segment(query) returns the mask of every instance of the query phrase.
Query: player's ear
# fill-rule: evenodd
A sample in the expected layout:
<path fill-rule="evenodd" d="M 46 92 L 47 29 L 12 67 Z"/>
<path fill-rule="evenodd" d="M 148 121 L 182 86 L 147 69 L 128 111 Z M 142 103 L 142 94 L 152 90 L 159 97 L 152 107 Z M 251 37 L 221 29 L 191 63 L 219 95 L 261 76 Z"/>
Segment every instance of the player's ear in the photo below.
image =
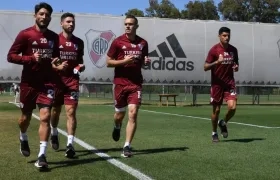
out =
<path fill-rule="evenodd" d="M 137 30 L 139 26 L 139 25 L 137 23 L 136 28 Z"/>

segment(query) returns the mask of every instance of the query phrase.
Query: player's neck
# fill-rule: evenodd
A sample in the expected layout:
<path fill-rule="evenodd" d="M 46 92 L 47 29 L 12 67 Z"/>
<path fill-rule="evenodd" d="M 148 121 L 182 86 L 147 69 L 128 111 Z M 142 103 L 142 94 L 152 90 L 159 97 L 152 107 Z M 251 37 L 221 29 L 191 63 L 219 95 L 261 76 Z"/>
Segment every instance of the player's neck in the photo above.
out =
<path fill-rule="evenodd" d="M 36 30 L 43 33 L 48 29 L 46 28 L 41 28 L 37 25 L 35 25 Z"/>
<path fill-rule="evenodd" d="M 136 34 L 126 34 L 126 36 L 130 41 L 134 41 L 136 37 Z"/>
<path fill-rule="evenodd" d="M 68 40 L 72 38 L 73 34 L 71 33 L 66 33 L 64 30 L 62 33 L 65 38 L 68 39 Z"/>
<path fill-rule="evenodd" d="M 225 49 L 227 49 L 229 45 L 227 44 L 223 44 L 225 43 L 220 42 L 220 45 Z"/>

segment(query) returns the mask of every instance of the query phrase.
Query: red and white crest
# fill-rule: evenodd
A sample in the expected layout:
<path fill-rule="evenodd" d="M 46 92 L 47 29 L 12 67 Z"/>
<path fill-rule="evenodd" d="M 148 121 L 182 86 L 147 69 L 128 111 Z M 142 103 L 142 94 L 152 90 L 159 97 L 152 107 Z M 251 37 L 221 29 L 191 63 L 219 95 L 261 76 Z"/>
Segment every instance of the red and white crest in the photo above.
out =
<path fill-rule="evenodd" d="M 90 58 L 92 62 L 96 67 L 101 68 L 106 64 L 106 56 L 107 52 L 116 36 L 111 30 L 105 31 L 99 31 L 91 29 L 85 34 L 87 41 L 88 53 Z"/>

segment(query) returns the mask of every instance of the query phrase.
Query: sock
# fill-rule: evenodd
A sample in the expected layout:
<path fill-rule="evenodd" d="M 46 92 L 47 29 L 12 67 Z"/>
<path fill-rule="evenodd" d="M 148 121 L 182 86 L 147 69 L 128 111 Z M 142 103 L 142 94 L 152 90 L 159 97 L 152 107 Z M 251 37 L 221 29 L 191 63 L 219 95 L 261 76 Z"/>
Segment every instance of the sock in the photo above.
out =
<path fill-rule="evenodd" d="M 69 144 L 72 144 L 73 146 L 74 136 L 72 135 L 68 135 L 67 147 Z"/>
<path fill-rule="evenodd" d="M 115 124 L 115 128 L 118 129 L 122 128 L 121 127 L 121 124 Z"/>
<path fill-rule="evenodd" d="M 212 136 L 213 135 L 217 134 L 217 132 L 212 132 Z"/>
<path fill-rule="evenodd" d="M 40 150 L 38 156 L 39 157 L 44 154 L 45 156 L 47 147 L 47 142 L 45 141 L 40 141 Z"/>
<path fill-rule="evenodd" d="M 129 142 L 125 142 L 124 147 L 128 146 L 129 147 L 130 147 L 130 143 Z"/>
<path fill-rule="evenodd" d="M 57 128 L 55 128 L 51 127 L 51 135 L 57 136 L 58 134 L 58 132 Z"/>
<path fill-rule="evenodd" d="M 26 133 L 24 133 L 20 132 L 20 140 L 23 141 L 28 141 L 28 137 Z"/>
<path fill-rule="evenodd" d="M 221 126 L 225 126 L 226 124 L 226 122 L 222 119 L 218 122 L 221 122 Z"/>

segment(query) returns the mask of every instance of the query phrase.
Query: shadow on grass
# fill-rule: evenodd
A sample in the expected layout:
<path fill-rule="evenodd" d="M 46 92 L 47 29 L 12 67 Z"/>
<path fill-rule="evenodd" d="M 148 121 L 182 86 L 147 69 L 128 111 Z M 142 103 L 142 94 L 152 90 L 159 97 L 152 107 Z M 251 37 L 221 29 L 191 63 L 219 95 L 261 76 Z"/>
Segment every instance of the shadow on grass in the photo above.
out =
<path fill-rule="evenodd" d="M 48 169 L 40 169 L 40 172 L 49 172 L 54 169 L 79 165 L 92 163 L 100 161 L 106 161 L 112 159 L 117 159 L 121 158 L 116 156 L 112 157 L 106 157 L 106 155 L 103 157 L 98 157 L 80 158 L 84 156 L 89 156 L 93 154 L 101 153 L 116 152 L 121 152 L 123 148 L 107 148 L 109 149 L 89 150 L 78 150 L 76 151 L 76 155 L 74 158 L 70 159 L 69 158 L 64 160 L 54 161 L 48 161 L 49 167 Z M 186 147 L 167 147 L 169 148 L 165 148 L 145 149 L 139 149 L 141 150 L 136 149 L 132 149 L 133 155 L 141 155 L 146 154 L 161 153 L 175 151 L 184 151 L 190 148 Z M 56 152 L 65 152 L 65 149 L 61 149 Z M 33 160 L 28 162 L 33 164 L 37 160 Z"/>
<path fill-rule="evenodd" d="M 110 159 L 116 159 L 119 157 L 102 157 L 104 158 L 98 157 L 91 157 L 83 159 L 79 159 L 79 157 L 74 157 L 76 158 L 62 160 L 56 161 L 48 161 L 49 168 L 45 169 L 39 169 L 40 172 L 49 172 L 54 169 L 69 167 L 74 166 L 80 165 L 93 163 L 101 161 L 106 161 Z M 31 160 L 33 161 L 29 161 L 28 163 L 35 163 L 36 160 Z"/>
<path fill-rule="evenodd" d="M 254 141 L 258 141 L 265 140 L 265 138 L 243 138 L 241 139 L 236 139 L 222 140 L 222 142 L 234 142 L 245 143 L 249 143 Z"/>
<path fill-rule="evenodd" d="M 184 151 L 190 148 L 186 147 L 165 147 L 167 148 L 163 148 L 147 149 L 133 149 L 132 147 L 132 151 L 134 155 L 148 154 L 161 153 L 173 151 Z M 87 155 L 89 153 L 101 153 L 116 152 L 120 152 L 124 149 L 120 148 L 110 148 L 106 149 L 98 149 L 98 152 L 97 150 L 85 151 L 79 151 L 77 152 L 82 152 L 85 153 L 80 155 L 80 156 Z"/>

